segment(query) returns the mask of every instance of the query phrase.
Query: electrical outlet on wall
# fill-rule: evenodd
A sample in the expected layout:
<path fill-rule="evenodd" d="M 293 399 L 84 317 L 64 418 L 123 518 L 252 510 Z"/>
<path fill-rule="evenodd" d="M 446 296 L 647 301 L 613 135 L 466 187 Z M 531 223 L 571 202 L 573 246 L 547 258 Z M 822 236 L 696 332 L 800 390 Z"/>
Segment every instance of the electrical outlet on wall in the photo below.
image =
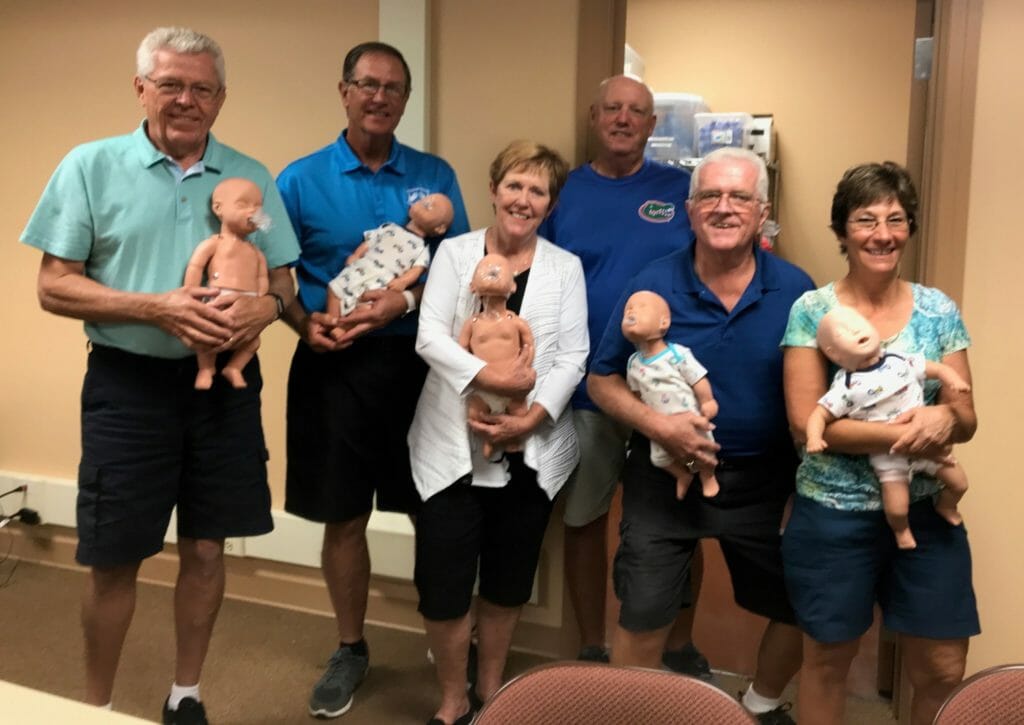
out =
<path fill-rule="evenodd" d="M 244 557 L 245 555 L 245 538 L 227 538 L 224 543 L 224 551 L 226 555 Z"/>

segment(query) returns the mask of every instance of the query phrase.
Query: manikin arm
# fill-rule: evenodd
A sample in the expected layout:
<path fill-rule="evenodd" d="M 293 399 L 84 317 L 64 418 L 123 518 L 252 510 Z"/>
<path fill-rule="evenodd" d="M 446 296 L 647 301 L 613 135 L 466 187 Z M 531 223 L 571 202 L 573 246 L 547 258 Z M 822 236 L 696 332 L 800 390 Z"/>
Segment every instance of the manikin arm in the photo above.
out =
<path fill-rule="evenodd" d="M 517 315 L 515 318 L 517 327 L 519 330 L 524 356 L 524 361 L 527 366 L 531 366 L 533 362 L 535 350 L 533 333 L 527 322 Z"/>
<path fill-rule="evenodd" d="M 708 419 L 712 419 L 717 415 L 719 408 L 717 401 L 713 398 L 713 392 L 707 375 L 695 383 L 692 387 L 702 415 Z"/>
<path fill-rule="evenodd" d="M 200 286 L 206 267 L 216 251 L 219 240 L 217 236 L 213 236 L 200 243 L 194 251 L 187 265 L 184 278 L 184 286 L 189 287 Z"/>
<path fill-rule="evenodd" d="M 269 290 L 269 280 L 266 256 L 258 249 L 256 249 L 258 256 L 258 285 L 257 289 L 258 295 L 262 296 L 267 294 Z"/>
<path fill-rule="evenodd" d="M 971 389 L 970 385 L 951 367 L 942 363 L 938 362 L 927 361 L 925 367 L 925 376 L 929 379 L 936 379 L 940 381 L 944 388 L 948 388 L 957 392 L 969 392 Z"/>
<path fill-rule="evenodd" d="M 387 284 L 387 288 L 393 290 L 401 292 L 407 289 L 411 286 L 415 284 L 426 270 L 426 266 L 414 266 Z"/>
<path fill-rule="evenodd" d="M 340 300 L 328 287 L 326 299 L 326 314 L 332 317 L 339 317 L 341 313 L 341 307 Z"/>
<path fill-rule="evenodd" d="M 352 264 L 355 261 L 363 257 L 368 250 L 370 245 L 369 241 L 364 241 L 346 258 L 346 265 Z"/>
<path fill-rule="evenodd" d="M 808 453 L 819 453 L 827 448 L 827 444 L 824 439 L 824 432 L 827 425 L 837 418 L 821 405 L 817 405 L 811 413 L 806 424 L 806 436 L 807 438 L 806 449 Z"/>
<path fill-rule="evenodd" d="M 458 344 L 464 349 L 471 352 L 471 348 L 470 346 L 472 335 L 472 326 L 474 317 L 472 316 L 466 320 L 463 326 L 458 339 Z"/>

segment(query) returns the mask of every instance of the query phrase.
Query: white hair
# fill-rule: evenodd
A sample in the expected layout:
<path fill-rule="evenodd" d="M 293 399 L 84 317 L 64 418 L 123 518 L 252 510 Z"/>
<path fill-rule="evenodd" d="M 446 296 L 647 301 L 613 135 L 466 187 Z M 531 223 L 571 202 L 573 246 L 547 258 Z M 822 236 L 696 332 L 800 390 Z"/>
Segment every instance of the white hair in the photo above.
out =
<path fill-rule="evenodd" d="M 710 152 L 701 159 L 693 170 L 690 183 L 689 198 L 692 199 L 700 189 L 700 175 L 705 165 L 730 160 L 738 160 L 747 162 L 757 169 L 757 178 L 756 191 L 758 199 L 762 201 L 767 201 L 768 191 L 768 173 L 764 158 L 750 150 L 736 147 L 723 147 Z"/>
<path fill-rule="evenodd" d="M 155 63 L 155 54 L 158 50 L 165 49 L 184 54 L 194 54 L 207 53 L 212 56 L 220 85 L 224 86 L 226 82 L 225 64 L 221 48 L 213 39 L 205 35 L 184 27 L 159 27 L 147 34 L 143 39 L 137 51 L 137 74 L 140 78 L 149 76 L 153 71 Z"/>

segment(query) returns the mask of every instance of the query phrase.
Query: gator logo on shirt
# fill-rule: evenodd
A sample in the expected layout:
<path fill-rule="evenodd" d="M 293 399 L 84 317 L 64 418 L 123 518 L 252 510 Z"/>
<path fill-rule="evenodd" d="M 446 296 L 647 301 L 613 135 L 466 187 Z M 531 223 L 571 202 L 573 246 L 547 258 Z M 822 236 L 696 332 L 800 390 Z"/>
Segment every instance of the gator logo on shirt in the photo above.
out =
<path fill-rule="evenodd" d="M 409 207 L 421 199 L 431 194 L 431 191 L 427 188 L 421 187 L 406 188 L 406 202 Z"/>
<path fill-rule="evenodd" d="M 646 221 L 654 223 L 666 223 L 670 221 L 674 218 L 676 211 L 675 204 L 656 200 L 647 200 L 639 207 L 638 212 L 639 216 Z"/>

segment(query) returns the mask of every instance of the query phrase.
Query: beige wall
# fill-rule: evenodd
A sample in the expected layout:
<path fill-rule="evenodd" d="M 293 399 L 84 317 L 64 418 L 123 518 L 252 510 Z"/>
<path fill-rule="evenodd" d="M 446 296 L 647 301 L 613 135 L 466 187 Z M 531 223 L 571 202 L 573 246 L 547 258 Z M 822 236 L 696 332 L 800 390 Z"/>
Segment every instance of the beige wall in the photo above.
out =
<path fill-rule="evenodd" d="M 796 0 L 705 2 L 701 0 L 629 0 L 626 31 L 627 42 L 646 60 L 645 80 L 655 92 L 688 92 L 702 95 L 713 111 L 774 113 L 781 171 L 780 254 L 804 268 L 819 284 L 838 277 L 846 269 L 833 236 L 827 228 L 830 199 L 842 171 L 859 162 L 888 159 L 904 161 L 906 156 L 915 0 Z"/>
<path fill-rule="evenodd" d="M 975 586 L 982 618 L 983 634 L 974 640 L 968 666 L 971 671 L 1002 663 L 1024 661 L 1024 630 L 1020 613 L 1024 607 L 1024 577 L 1020 561 L 1024 546 L 1024 529 L 1019 520 L 1024 504 L 1020 464 L 1012 453 L 1020 437 L 1024 394 L 1015 382 L 1017 367 L 1024 358 L 1024 327 L 1016 292 L 1024 265 L 1024 253 L 1016 220 L 1024 191 L 1020 170 L 1024 165 L 1024 144 L 1021 139 L 1024 117 L 1024 68 L 1020 61 L 1020 36 L 1024 28 L 1024 6 L 1017 0 L 984 0 L 974 127 L 965 267 L 963 311 L 974 343 L 970 354 L 980 426 L 976 439 L 959 453 L 972 485 L 961 506 L 970 531 L 975 567 Z"/>
<path fill-rule="evenodd" d="M 0 311 L 7 348 L 0 361 L 0 469 L 74 478 L 79 454 L 77 401 L 85 359 L 85 339 L 79 323 L 40 312 L 35 296 L 35 277 L 41 254 L 17 241 L 51 172 L 74 144 L 134 130 L 143 115 L 131 87 L 135 49 L 146 32 L 159 25 L 190 25 L 213 36 L 223 47 L 227 62 L 228 98 L 213 131 L 219 139 L 262 160 L 275 174 L 288 162 L 332 141 L 343 126 L 344 113 L 336 92 L 344 52 L 355 43 L 377 37 L 377 3 L 358 0 L 303 0 L 301 13 L 288 4 L 262 4 L 255 14 L 250 2 L 181 0 L 168 7 L 122 0 L 5 0 L 0 6 L 0 92 L 8 106 L 0 116 L 0 147 L 7 171 L 0 179 L 0 239 L 0 278 L 7 300 Z M 285 378 L 295 335 L 279 324 L 265 332 L 261 352 L 265 376 L 264 417 L 271 457 L 271 479 L 277 505 L 283 501 Z"/>
<path fill-rule="evenodd" d="M 575 142 L 575 71 L 578 0 L 522 0 L 504 10 L 492 3 L 469 0 L 434 0 L 435 24 L 435 150 L 456 168 L 472 227 L 486 226 L 492 216 L 488 191 L 488 167 L 491 160 L 510 141 L 524 137 L 549 145 L 571 160 Z"/>

